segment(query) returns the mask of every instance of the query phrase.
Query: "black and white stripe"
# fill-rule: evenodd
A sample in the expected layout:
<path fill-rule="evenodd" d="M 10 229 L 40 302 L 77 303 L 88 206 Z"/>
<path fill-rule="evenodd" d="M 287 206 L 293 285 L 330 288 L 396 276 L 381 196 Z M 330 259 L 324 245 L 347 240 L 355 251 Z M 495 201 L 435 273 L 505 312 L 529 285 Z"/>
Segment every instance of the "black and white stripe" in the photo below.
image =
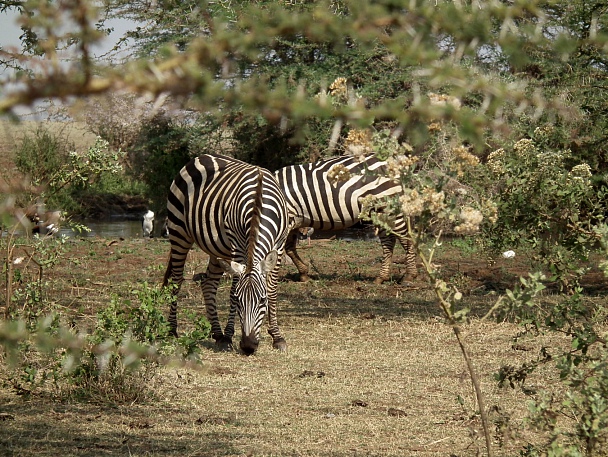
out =
<path fill-rule="evenodd" d="M 279 330 L 276 316 L 277 274 L 288 231 L 288 221 L 284 197 L 273 175 L 267 170 L 231 158 L 213 154 L 205 154 L 193 160 L 183 167 L 171 186 L 168 201 L 168 227 L 171 252 L 164 280 L 165 285 L 172 283 L 177 285 L 176 293 L 183 280 L 184 265 L 189 251 L 195 243 L 210 256 L 207 272 L 203 277 L 202 286 L 207 315 L 212 327 L 212 336 L 220 346 L 231 347 L 234 330 L 235 312 L 239 314 L 242 332 L 240 346 L 245 354 L 252 354 L 257 348 L 264 316 L 268 311 L 270 333 L 275 348 L 285 350 L 286 343 Z M 232 274 L 231 303 L 228 322 L 223 333 L 219 321 L 216 303 L 216 294 L 219 281 L 225 271 Z M 169 320 L 173 334 L 177 332 L 177 300 L 171 306 Z"/>
<path fill-rule="evenodd" d="M 295 219 L 295 230 L 289 233 L 285 252 L 290 256 L 297 268 L 303 281 L 308 280 L 308 269 L 297 253 L 297 229 L 301 227 L 313 227 L 316 231 L 344 229 L 350 227 L 359 221 L 362 207 L 360 199 L 370 195 L 378 198 L 394 196 L 402 192 L 401 184 L 384 177 L 382 171 L 386 163 L 369 154 L 360 162 L 357 158 L 350 156 L 342 156 L 319 161 L 311 164 L 289 166 L 278 170 L 275 174 L 287 200 L 289 215 Z M 407 222 L 401 215 L 395 219 L 392 234 L 380 229 L 378 234 L 383 248 L 383 260 L 381 270 L 376 282 L 380 283 L 389 279 L 394 248 L 397 238 L 406 252 L 406 276 L 413 277 L 417 274 L 414 249 L 407 235 Z M 351 177 L 348 181 L 335 185 L 329 182 L 328 173 L 335 165 L 341 165 L 350 171 Z"/>

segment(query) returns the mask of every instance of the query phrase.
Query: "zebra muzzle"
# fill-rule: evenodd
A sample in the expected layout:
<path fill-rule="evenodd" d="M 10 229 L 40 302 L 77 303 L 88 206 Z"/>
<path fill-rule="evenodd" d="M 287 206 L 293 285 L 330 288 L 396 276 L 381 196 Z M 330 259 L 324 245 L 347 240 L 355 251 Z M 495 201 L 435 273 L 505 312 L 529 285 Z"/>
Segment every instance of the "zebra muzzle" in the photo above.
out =
<path fill-rule="evenodd" d="M 259 340 L 256 338 L 248 335 L 241 338 L 240 344 L 240 348 L 244 354 L 248 355 L 252 355 L 257 349 L 259 345 Z"/>

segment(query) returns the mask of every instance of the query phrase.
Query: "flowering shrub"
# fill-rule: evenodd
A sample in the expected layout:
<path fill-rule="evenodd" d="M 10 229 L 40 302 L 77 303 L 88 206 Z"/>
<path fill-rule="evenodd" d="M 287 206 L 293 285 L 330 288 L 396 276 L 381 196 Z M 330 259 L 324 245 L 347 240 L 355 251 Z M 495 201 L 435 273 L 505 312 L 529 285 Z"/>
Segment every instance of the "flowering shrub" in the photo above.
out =
<path fill-rule="evenodd" d="M 493 246 L 499 249 L 525 244 L 539 248 L 539 260 L 548 266 L 554 275 L 554 279 L 559 279 L 565 286 L 585 271 L 576 267 L 576 261 L 586 259 L 589 249 L 597 240 L 593 230 L 595 207 L 590 167 L 587 163 L 574 164 L 570 150 L 554 150 L 545 146 L 543 139 L 546 135 L 546 129 L 537 128 L 532 138 L 519 139 L 510 148 L 504 147 L 491 152 L 487 159 L 487 170 L 493 183 L 492 192 L 499 207 L 498 224 L 486 234 Z"/>
<path fill-rule="evenodd" d="M 492 224 L 496 222 L 497 206 L 487 199 L 478 200 L 475 194 L 471 194 L 461 186 L 455 185 L 452 176 L 459 177 L 463 175 L 464 170 L 478 166 L 480 162 L 477 156 L 473 155 L 468 148 L 462 145 L 440 153 L 452 156 L 449 167 L 429 169 L 420 168 L 421 157 L 413 154 L 413 149 L 408 143 L 400 141 L 387 130 L 378 131 L 351 129 L 343 142 L 346 152 L 361 158 L 366 154 L 374 153 L 377 157 L 387 162 L 380 172 L 381 176 L 401 183 L 404 191 L 399 197 L 391 199 L 375 199 L 370 196 L 362 199 L 362 215 L 390 231 L 392 222 L 398 213 L 414 219 L 417 223 L 411 229 L 413 238 L 424 237 L 426 228 L 442 222 L 457 234 L 470 235 L 478 232 L 485 217 Z M 329 180 L 336 184 L 350 180 L 350 173 L 343 165 L 336 165 L 328 173 Z M 453 98 L 436 96 L 443 104 L 454 103 Z"/>

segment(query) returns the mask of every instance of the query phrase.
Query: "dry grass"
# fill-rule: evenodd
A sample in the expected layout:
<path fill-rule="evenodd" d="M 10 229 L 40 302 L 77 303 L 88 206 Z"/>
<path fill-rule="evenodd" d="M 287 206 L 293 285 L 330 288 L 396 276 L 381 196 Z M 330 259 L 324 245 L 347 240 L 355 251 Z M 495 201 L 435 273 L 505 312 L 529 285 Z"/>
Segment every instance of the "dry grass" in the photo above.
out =
<path fill-rule="evenodd" d="M 73 143 L 77 151 L 85 150 L 89 147 L 94 144 L 95 136 L 87 130 L 85 124 L 74 122 L 65 123 L 61 122 L 50 122 L 22 121 L 18 123 L 6 120 L 0 120 L 0 176 L 14 176 L 15 172 L 14 159 L 13 155 L 15 151 L 20 145 L 24 135 L 33 135 L 40 126 L 46 128 L 52 133 L 67 139 L 68 142 Z"/>
<path fill-rule="evenodd" d="M 380 247 L 374 242 L 316 242 L 301 253 L 317 268 L 319 279 L 306 284 L 293 282 L 294 267 L 285 267 L 279 291 L 281 328 L 290 345 L 287 354 L 272 350 L 270 338 L 266 335 L 256 356 L 216 352 L 210 343 L 202 348 L 203 370 L 197 371 L 164 367 L 150 381 L 141 384 L 144 400 L 123 405 L 110 398 L 84 404 L 65 397 L 58 400 L 44 391 L 28 397 L 20 396 L 6 382 L 0 389 L 0 454 L 10 456 L 93 456 L 116 455 L 151 456 L 464 456 L 483 455 L 483 442 L 470 381 L 451 330 L 446 326 L 424 281 L 401 285 L 395 282 L 379 286 L 371 283 L 380 263 Z M 47 274 L 52 285 L 52 302 L 84 327 L 92 325 L 94 312 L 108 303 L 110 293 L 125 295 L 138 282 L 160 283 L 168 247 L 163 241 L 81 241 L 70 242 L 69 262 Z M 496 437 L 495 456 L 514 456 L 533 435 L 522 427 L 526 399 L 521 392 L 498 388 L 492 376 L 504 364 L 518 364 L 535 357 L 539 347 L 560 344 L 546 336 L 511 345 L 519 328 L 510 323 L 481 322 L 476 316 L 463 329 L 494 421 L 509 419 L 508 438 L 501 448 Z M 514 280 L 515 266 L 504 261 L 489 268 L 472 253 L 468 256 L 447 247 L 439 259 L 448 277 L 458 277 L 471 291 L 466 297 L 475 315 L 483 314 L 496 297 L 490 290 L 503 288 Z M 200 308 L 202 296 L 195 284 L 187 280 L 181 294 L 181 308 Z M 187 264 L 187 278 L 205 265 L 205 255 L 196 250 Z M 553 374 L 548 371 L 529 380 L 528 387 L 547 386 Z M 227 302 L 228 284 L 221 285 L 220 303 Z M 402 266 L 395 266 L 395 278 L 400 278 Z M 6 369 L 0 368 L 0 379 L 6 379 Z"/>

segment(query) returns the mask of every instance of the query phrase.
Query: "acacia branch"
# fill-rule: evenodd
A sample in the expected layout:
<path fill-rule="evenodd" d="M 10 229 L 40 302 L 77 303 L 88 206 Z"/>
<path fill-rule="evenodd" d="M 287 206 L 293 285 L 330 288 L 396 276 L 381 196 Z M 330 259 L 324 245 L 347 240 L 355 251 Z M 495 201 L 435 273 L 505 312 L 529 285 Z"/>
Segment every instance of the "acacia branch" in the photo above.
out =
<path fill-rule="evenodd" d="M 419 250 L 417 239 L 414 244 L 418 254 L 429 277 L 438 301 L 440 307 L 447 318 L 457 341 L 466 364 L 475 394 L 480 413 L 488 457 L 493 457 L 492 445 L 489 422 L 486 410 L 484 398 L 479 381 L 466 345 L 462 336 L 460 327 L 457 322 L 452 311 L 452 306 L 444 295 L 444 288 L 437 276 L 435 268 L 431 264 L 430 260 L 439 244 L 439 240 L 441 236 L 441 230 L 436 238 L 428 258 Z M 412 232 L 408 222 L 408 228 L 411 234 Z"/>

